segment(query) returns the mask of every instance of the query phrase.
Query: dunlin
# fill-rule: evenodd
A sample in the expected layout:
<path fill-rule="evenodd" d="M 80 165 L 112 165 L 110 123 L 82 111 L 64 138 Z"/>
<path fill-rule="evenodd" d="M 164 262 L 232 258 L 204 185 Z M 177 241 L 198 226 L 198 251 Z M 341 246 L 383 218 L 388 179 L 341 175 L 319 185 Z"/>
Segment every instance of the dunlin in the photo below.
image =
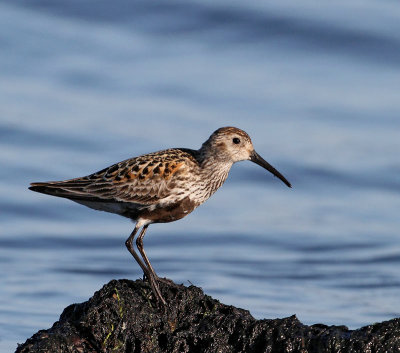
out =
<path fill-rule="evenodd" d="M 249 160 L 263 167 L 284 182 L 287 186 L 292 187 L 286 178 L 255 152 L 250 136 L 244 131 L 234 127 L 224 127 L 215 131 L 203 144 L 199 150 L 180 148 L 169 149 L 140 156 L 125 160 L 95 173 L 83 177 L 62 181 L 42 182 L 32 183 L 29 189 L 46 194 L 66 198 L 94 209 L 115 213 L 136 221 L 135 227 L 125 243 L 129 251 L 138 263 L 149 281 L 156 299 L 166 306 L 157 282 L 161 280 L 156 274 L 143 248 L 143 238 L 149 225 L 153 223 L 162 223 L 175 221 L 184 217 L 204 202 L 224 183 L 233 164 L 238 161 Z M 141 259 L 133 248 L 133 241 L 135 236 L 141 227 L 136 243 Z"/>

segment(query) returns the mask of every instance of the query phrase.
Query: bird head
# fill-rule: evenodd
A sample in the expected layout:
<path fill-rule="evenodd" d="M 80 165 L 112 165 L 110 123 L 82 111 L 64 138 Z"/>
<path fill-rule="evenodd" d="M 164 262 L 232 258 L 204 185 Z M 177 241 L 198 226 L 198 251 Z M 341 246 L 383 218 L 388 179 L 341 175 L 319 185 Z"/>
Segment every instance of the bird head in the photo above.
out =
<path fill-rule="evenodd" d="M 258 154 L 255 150 L 251 139 L 248 134 L 244 131 L 234 127 L 222 127 L 215 131 L 203 145 L 201 149 L 207 155 L 213 155 L 214 159 L 232 164 L 239 161 L 249 160 L 259 165 L 267 170 L 277 177 L 289 187 L 291 187 L 291 185 L 284 176 Z"/>

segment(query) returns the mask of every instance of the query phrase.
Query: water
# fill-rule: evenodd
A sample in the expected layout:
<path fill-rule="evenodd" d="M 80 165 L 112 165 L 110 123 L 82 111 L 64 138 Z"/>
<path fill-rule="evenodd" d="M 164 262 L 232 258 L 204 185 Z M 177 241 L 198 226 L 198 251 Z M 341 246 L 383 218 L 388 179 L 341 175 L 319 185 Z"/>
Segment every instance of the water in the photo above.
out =
<path fill-rule="evenodd" d="M 399 139 L 400 127 L 400 7 L 393 1 L 288 2 L 266 3 L 255 1 L 172 1 L 157 3 L 123 1 L 71 1 L 66 2 L 30 1 L 0 1 L 0 266 L 0 351 L 11 351 L 37 330 L 50 327 L 67 305 L 86 300 L 111 278 L 140 278 L 140 270 L 123 245 L 134 225 L 124 218 L 87 209 L 69 201 L 27 191 L 28 182 L 63 179 L 85 175 L 132 156 L 173 146 L 197 148 L 218 127 L 232 125 L 245 129 L 252 137 L 258 152 L 293 182 L 292 190 L 257 166 L 246 161 L 234 166 L 226 184 L 204 205 L 180 222 L 151 226 L 145 239 L 146 250 L 159 274 L 185 284 L 194 283 L 222 302 L 249 309 L 256 318 L 284 317 L 295 313 L 303 323 L 343 324 L 353 328 L 400 316 L 400 219 Z"/>

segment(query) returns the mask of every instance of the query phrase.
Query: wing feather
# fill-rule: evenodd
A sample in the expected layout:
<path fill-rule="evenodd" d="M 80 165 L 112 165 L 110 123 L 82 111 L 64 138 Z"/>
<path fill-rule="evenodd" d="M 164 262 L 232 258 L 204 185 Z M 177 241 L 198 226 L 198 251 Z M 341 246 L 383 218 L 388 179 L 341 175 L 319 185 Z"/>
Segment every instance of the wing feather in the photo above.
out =
<path fill-rule="evenodd" d="M 195 150 L 169 149 L 126 160 L 113 165 L 100 171 L 84 177 L 67 180 L 41 183 L 32 183 L 30 189 L 35 191 L 75 200 L 88 201 L 115 202 L 129 202 L 150 205 L 156 203 L 169 196 L 172 190 L 183 188 L 187 177 L 198 165 L 195 155 Z"/>

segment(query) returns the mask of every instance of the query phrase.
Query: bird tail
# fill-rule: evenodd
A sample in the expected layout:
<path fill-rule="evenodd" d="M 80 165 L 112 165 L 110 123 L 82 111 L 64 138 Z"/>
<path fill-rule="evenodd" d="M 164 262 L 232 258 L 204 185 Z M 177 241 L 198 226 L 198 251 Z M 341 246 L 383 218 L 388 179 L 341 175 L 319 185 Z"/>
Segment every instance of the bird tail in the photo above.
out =
<path fill-rule="evenodd" d="M 74 182 L 70 181 L 65 181 L 43 182 L 37 182 L 31 183 L 29 189 L 33 191 L 54 196 L 72 199 L 82 199 L 88 197 L 87 193 L 84 192 L 82 188 L 84 186 L 82 182 L 76 181 Z"/>
<path fill-rule="evenodd" d="M 33 191 L 45 194 L 61 197 L 67 197 L 68 192 L 67 191 L 62 189 L 56 182 L 34 182 L 36 183 L 31 183 L 29 189 Z"/>

